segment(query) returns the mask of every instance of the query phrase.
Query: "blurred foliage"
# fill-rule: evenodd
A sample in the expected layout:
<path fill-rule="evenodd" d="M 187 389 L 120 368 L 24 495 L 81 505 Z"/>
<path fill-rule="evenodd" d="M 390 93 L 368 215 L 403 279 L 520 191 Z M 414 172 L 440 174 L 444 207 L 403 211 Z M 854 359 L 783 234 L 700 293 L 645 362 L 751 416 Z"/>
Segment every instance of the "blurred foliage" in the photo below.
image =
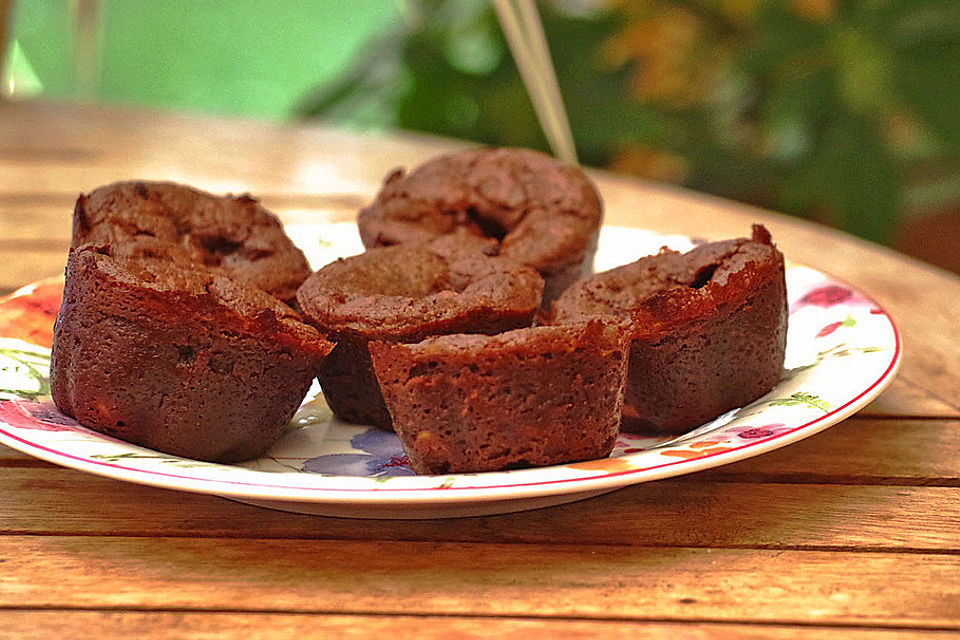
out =
<path fill-rule="evenodd" d="M 960 193 L 960 2 L 953 0 L 671 0 L 598 3 L 571 1 L 539 4 L 581 161 L 821 220 L 870 239 L 885 241 L 903 212 L 956 208 Z M 481 0 L 411 1 L 408 23 L 370 46 L 355 66 L 304 104 L 302 113 L 364 125 L 389 125 L 499 145 L 548 148 L 491 7 Z"/>

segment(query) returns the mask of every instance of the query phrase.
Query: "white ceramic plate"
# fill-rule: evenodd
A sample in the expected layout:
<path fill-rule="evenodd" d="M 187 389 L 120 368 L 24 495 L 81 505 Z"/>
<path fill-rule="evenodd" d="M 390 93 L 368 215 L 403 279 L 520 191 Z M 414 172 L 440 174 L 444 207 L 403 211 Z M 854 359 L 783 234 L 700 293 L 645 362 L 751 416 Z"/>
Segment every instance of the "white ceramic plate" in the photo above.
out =
<path fill-rule="evenodd" d="M 335 421 L 315 388 L 280 442 L 260 459 L 237 465 L 214 464 L 173 457 L 122 442 L 88 430 L 58 412 L 49 400 L 47 379 L 51 325 L 60 299 L 61 281 L 46 281 L 25 287 L 0 303 L 0 442 L 27 454 L 68 467 L 126 481 L 193 492 L 218 495 L 276 509 L 335 516 L 395 518 L 455 517 L 512 512 L 574 501 L 636 483 L 694 472 L 751 457 L 808 437 L 848 417 L 875 397 L 892 381 L 900 361 L 900 337 L 889 316 L 867 296 L 818 271 L 791 263 L 786 270 L 790 315 L 785 371 L 781 382 L 767 396 L 682 435 L 663 439 L 622 434 L 612 455 L 607 459 L 542 468 L 473 474 L 417 477 L 407 468 L 397 436 L 369 427 Z M 689 238 L 627 228 L 604 227 L 595 265 L 598 272 L 636 259 L 665 245 L 684 251 L 694 246 Z M 354 224 L 298 226 L 287 229 L 315 267 L 362 250 Z"/>

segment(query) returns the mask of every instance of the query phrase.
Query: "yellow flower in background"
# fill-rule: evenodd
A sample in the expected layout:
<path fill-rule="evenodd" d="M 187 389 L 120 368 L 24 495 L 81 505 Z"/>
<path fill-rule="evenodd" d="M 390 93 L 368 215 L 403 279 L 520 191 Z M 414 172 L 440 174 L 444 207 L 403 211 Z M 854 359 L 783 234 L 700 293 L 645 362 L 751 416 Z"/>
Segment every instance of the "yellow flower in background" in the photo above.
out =
<path fill-rule="evenodd" d="M 819 22 L 825 22 L 831 19 L 835 15 L 837 2 L 836 0 L 791 0 L 790 5 L 793 12 L 798 15 L 809 20 Z"/>
<path fill-rule="evenodd" d="M 608 167 L 612 171 L 634 175 L 657 181 L 679 184 L 684 181 L 688 173 L 688 164 L 683 158 L 641 144 L 629 144 L 614 154 Z"/>
<path fill-rule="evenodd" d="M 637 66 L 630 85 L 631 95 L 642 101 L 657 101 L 680 105 L 696 104 L 709 97 L 728 56 L 724 44 L 713 37 L 703 19 L 689 8 L 658 2 L 624 3 L 619 9 L 627 16 L 625 26 L 605 44 L 602 57 L 609 67 L 616 68 L 632 63 Z M 750 8 L 757 0 L 726 0 L 733 15 L 748 15 L 737 13 Z"/>

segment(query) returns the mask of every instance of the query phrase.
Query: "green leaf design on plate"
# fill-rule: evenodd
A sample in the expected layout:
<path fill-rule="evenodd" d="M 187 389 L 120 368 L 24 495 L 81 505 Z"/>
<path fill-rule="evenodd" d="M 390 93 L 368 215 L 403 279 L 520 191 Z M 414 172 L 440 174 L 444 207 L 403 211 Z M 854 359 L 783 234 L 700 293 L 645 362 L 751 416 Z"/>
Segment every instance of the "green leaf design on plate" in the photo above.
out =
<path fill-rule="evenodd" d="M 804 405 L 816 408 L 826 413 L 830 410 L 831 406 L 829 402 L 823 400 L 816 395 L 805 392 L 797 392 L 788 397 L 775 399 L 768 402 L 768 405 L 772 405 L 795 406 Z"/>
<path fill-rule="evenodd" d="M 109 462 L 116 462 L 133 459 L 155 459 L 162 463 L 184 468 L 205 467 L 214 467 L 220 465 L 199 461 L 193 461 L 156 454 L 144 454 L 130 452 L 118 454 L 94 454 L 89 456 L 89 458 L 103 460 Z"/>
<path fill-rule="evenodd" d="M 818 353 L 814 361 L 808 364 L 799 366 L 789 369 L 785 369 L 781 377 L 781 381 L 785 381 L 794 378 L 797 374 L 817 366 L 828 357 L 844 357 L 857 354 L 863 354 L 880 352 L 885 350 L 884 348 L 872 347 L 846 348 L 846 343 L 841 343 Z M 842 326 L 853 326 L 856 321 L 848 316 L 848 320 L 852 320 L 853 324 L 847 325 L 845 320 Z"/>

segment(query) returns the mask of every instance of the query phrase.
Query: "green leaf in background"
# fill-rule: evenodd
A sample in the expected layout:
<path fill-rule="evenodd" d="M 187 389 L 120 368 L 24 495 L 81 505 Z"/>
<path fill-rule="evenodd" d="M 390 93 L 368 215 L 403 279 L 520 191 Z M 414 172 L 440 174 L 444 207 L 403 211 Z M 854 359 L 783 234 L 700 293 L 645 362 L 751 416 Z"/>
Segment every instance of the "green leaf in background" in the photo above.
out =
<path fill-rule="evenodd" d="M 664 0 L 656 2 L 598 4 L 587 11 L 569 11 L 554 3 L 539 4 L 577 146 L 583 162 L 656 179 L 678 181 L 692 188 L 824 221 L 871 240 L 888 242 L 907 205 L 937 210 L 960 196 L 956 150 L 960 148 L 960 3 L 950 0 L 879 0 L 871 2 L 759 1 L 748 3 L 719 3 L 708 0 Z M 547 148 L 490 6 L 475 0 L 418 2 L 420 22 L 399 43 L 403 83 L 397 82 L 393 125 L 494 144 Z M 306 112 L 323 115 L 328 106 L 320 103 Z M 378 95 L 360 81 L 354 87 Z M 365 78 L 365 69 L 355 69 L 354 77 Z"/>
<path fill-rule="evenodd" d="M 943 42 L 913 46 L 899 51 L 895 80 L 897 89 L 904 102 L 910 106 L 943 144 L 945 151 L 960 158 L 960 42 Z"/>
<path fill-rule="evenodd" d="M 879 135 L 879 125 L 874 116 L 840 112 L 832 119 L 808 162 L 786 180 L 784 192 L 786 198 L 795 198 L 794 202 L 787 202 L 786 206 L 819 210 L 838 226 L 862 237 L 880 242 L 887 239 L 893 228 L 899 206 L 898 197 L 900 190 L 898 171 Z"/>

